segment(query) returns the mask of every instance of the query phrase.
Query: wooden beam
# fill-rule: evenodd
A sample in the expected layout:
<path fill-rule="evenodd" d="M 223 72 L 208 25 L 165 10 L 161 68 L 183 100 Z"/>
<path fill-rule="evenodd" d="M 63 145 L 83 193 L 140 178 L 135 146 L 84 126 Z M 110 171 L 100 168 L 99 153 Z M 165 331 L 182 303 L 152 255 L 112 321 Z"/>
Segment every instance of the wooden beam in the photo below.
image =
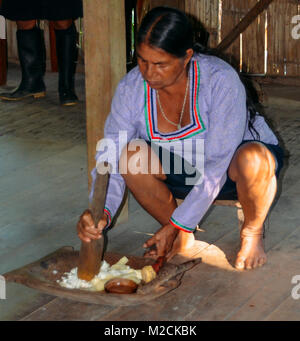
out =
<path fill-rule="evenodd" d="M 126 46 L 125 23 L 125 12 L 124 1 L 116 0 L 83 0 L 84 10 L 84 45 L 85 67 L 86 103 L 86 120 L 87 142 L 89 185 L 89 189 L 91 184 L 91 179 L 90 172 L 95 166 L 96 143 L 103 137 L 105 121 L 110 111 L 112 97 L 119 81 L 126 73 Z"/>
<path fill-rule="evenodd" d="M 264 11 L 270 4 L 273 0 L 260 0 L 247 14 L 239 23 L 238 25 L 234 27 L 232 31 L 223 39 L 217 47 L 217 50 L 222 51 L 226 50 L 235 40 L 243 31 L 245 31 L 248 26 L 256 19 L 258 15 Z"/>

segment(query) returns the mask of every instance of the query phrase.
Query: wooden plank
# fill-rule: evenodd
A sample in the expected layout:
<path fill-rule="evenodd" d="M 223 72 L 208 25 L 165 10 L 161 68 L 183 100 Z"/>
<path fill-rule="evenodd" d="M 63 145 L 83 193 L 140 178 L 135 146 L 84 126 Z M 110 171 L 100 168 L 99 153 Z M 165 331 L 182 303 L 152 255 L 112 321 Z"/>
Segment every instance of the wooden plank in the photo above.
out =
<path fill-rule="evenodd" d="M 221 40 L 239 23 L 241 18 L 243 14 L 243 9 L 240 8 L 240 1 L 236 0 L 231 1 L 227 0 L 223 0 L 222 3 L 222 15 L 221 36 Z M 232 65 L 239 71 L 240 65 L 240 39 L 236 39 L 226 50 L 226 55 L 228 62 Z"/>
<path fill-rule="evenodd" d="M 218 37 L 219 19 L 219 0 L 213 0 L 215 1 L 210 1 L 211 7 L 210 13 L 211 15 L 211 24 L 214 29 L 210 40 L 210 46 L 212 47 L 216 47 L 218 44 Z"/>
<path fill-rule="evenodd" d="M 274 318 L 274 312 L 278 316 L 280 316 L 279 312 L 284 313 L 285 310 L 282 304 L 291 297 L 291 290 L 293 286 L 291 283 L 293 276 L 297 275 L 300 264 L 300 252 L 298 247 L 300 238 L 300 227 L 286 238 L 267 253 L 271 263 L 266 270 L 265 277 L 262 281 L 262 285 L 259 290 L 234 312 L 228 319 L 241 321 L 246 320 L 265 320 L 267 315 L 271 317 L 267 320 Z M 296 311 L 295 319 L 299 320 L 300 316 L 300 309 L 297 315 Z M 249 284 L 254 286 L 254 283 L 247 283 Z"/>
<path fill-rule="evenodd" d="M 276 18 L 275 11 L 278 6 L 277 7 L 278 2 L 274 1 L 269 7 L 267 10 L 267 21 L 268 19 L 267 25 L 268 23 L 267 30 L 268 28 L 267 35 L 267 49 L 268 53 L 267 66 L 267 74 L 270 75 L 277 75 L 276 68 L 275 60 L 276 56 L 275 49 L 275 44 L 273 40 L 274 39 L 276 39 L 276 35 L 275 31 L 276 25 Z"/>
<path fill-rule="evenodd" d="M 179 9 L 183 11 L 185 10 L 185 0 L 150 0 L 150 7 L 151 9 L 155 7 L 162 6 L 167 6 Z"/>
<path fill-rule="evenodd" d="M 217 47 L 217 49 L 221 51 L 226 50 L 228 46 L 230 46 L 233 41 L 255 20 L 259 14 L 265 10 L 273 0 L 260 0 L 249 12 L 240 22 L 221 42 Z"/>
<path fill-rule="evenodd" d="M 263 318 L 264 321 L 296 321 L 298 322 L 300 318 L 300 314 L 299 301 L 292 298 L 290 294 L 273 312 Z"/>
<path fill-rule="evenodd" d="M 54 299 L 53 296 L 42 294 L 37 291 L 20 285 L 16 283 L 12 283 L 6 282 L 6 300 L 0 300 L 0 315 L 1 321 L 16 321 L 31 313 L 40 307 L 48 303 Z"/>
<path fill-rule="evenodd" d="M 284 62 L 286 53 L 285 48 L 286 48 L 284 39 L 285 33 L 284 17 L 283 13 L 286 13 L 286 2 L 281 2 L 280 10 L 276 14 L 277 19 L 276 22 L 278 29 L 278 35 L 276 40 L 277 48 L 276 55 L 278 64 L 279 74 L 284 75 Z"/>
<path fill-rule="evenodd" d="M 57 233 L 63 232 L 63 226 L 67 225 L 71 228 L 70 232 L 72 236 L 76 237 L 76 224 L 80 213 L 86 206 L 86 201 L 80 201 L 80 196 L 76 192 L 66 188 L 65 195 L 72 197 L 72 200 L 67 200 L 57 194 L 55 199 L 55 193 L 60 193 L 57 185 L 52 187 L 54 192 L 49 191 L 49 199 L 42 196 L 40 201 L 39 208 L 41 211 L 38 216 L 34 216 L 34 212 L 35 204 L 22 205 L 23 195 L 21 197 L 16 207 L 18 214 L 15 213 L 15 219 L 9 222 L 10 219 L 5 218 L 5 213 L 10 216 L 15 212 L 9 207 L 4 207 L 1 213 L 1 217 L 4 225 L 1 229 L 2 237 L 0 243 L 0 256 L 8 260 L 0 265 L 0 270 L 5 271 L 4 267 L 12 268 L 16 261 L 10 258 L 15 253 L 17 248 L 19 253 L 23 249 L 35 244 L 38 240 L 48 235 L 50 231 L 53 232 L 57 229 Z M 37 251 L 43 249 L 42 245 L 37 245 L 32 249 Z M 77 185 L 76 191 L 82 193 L 86 187 L 82 188 Z M 75 184 L 79 176 L 68 179 Z M 24 257 L 20 257 L 17 262 L 25 263 L 25 254 Z M 28 196 L 28 200 L 34 201 L 34 195 Z M 48 208 L 52 207 L 55 216 Z M 32 217 L 28 216 L 32 213 Z M 14 202 L 11 199 L 10 203 Z"/>
<path fill-rule="evenodd" d="M 295 2 L 275 0 L 270 6 L 267 11 L 268 17 L 268 70 L 267 74 L 272 76 L 275 75 L 283 77 L 294 76 L 299 75 L 298 68 L 299 70 L 299 58 L 300 52 L 299 41 L 292 38 L 291 33 L 294 25 L 291 22 L 291 18 L 299 13 L 299 5 Z"/>
<path fill-rule="evenodd" d="M 282 259 L 282 252 L 276 252 L 268 251 L 267 255 L 269 259 L 268 263 L 261 268 L 254 270 L 241 273 L 236 273 L 231 276 L 227 275 L 219 288 L 203 298 L 203 300 L 196 304 L 193 310 L 187 317 L 190 320 L 259 320 L 263 319 L 265 313 L 271 310 L 281 302 L 282 298 L 285 298 L 290 288 L 289 284 L 290 276 L 296 268 L 289 267 L 289 263 L 296 259 L 296 257 L 290 257 L 286 260 Z M 276 291 L 275 286 L 276 282 L 284 286 L 280 292 Z M 288 268 L 289 272 L 284 272 L 282 268 Z M 295 235 L 291 235 L 290 238 L 295 238 Z M 281 276 L 286 276 L 282 280 Z M 279 268 L 277 264 L 281 264 Z"/>
<path fill-rule="evenodd" d="M 219 1 L 217 0 L 210 1 L 206 0 L 205 1 L 201 0 L 185 0 L 185 12 L 190 15 L 195 27 L 196 31 L 200 31 L 200 27 L 202 24 L 209 34 L 210 35 L 208 43 L 209 47 L 215 47 L 217 43 L 218 31 L 219 20 L 218 15 L 218 7 Z"/>
<path fill-rule="evenodd" d="M 81 106 L 79 104 L 76 109 L 69 111 L 61 109 L 55 104 L 57 93 L 49 92 L 48 101 L 38 102 L 1 103 L 0 109 L 1 115 L 1 127 L 12 124 L 11 128 L 15 131 L 9 135 L 1 136 L 0 141 L 1 148 L 0 155 L 1 170 L 0 189 L 1 224 L 0 253 L 0 274 L 7 269 L 12 269 L 35 259 L 39 253 L 47 252 L 53 247 L 52 242 L 77 243 L 75 225 L 77 218 L 86 205 L 80 196 L 87 192 L 87 184 L 84 180 L 86 159 L 84 141 L 76 142 L 68 140 L 68 129 L 72 129 L 72 134 L 76 135 L 76 129 L 70 128 L 67 117 L 80 129 Z M 53 296 L 45 295 L 14 283 L 7 283 L 7 300 L 0 300 L 0 320 L 17 320 L 53 299 Z M 34 122 L 41 133 L 41 139 L 32 133 L 23 134 L 25 130 L 29 131 Z M 43 125 L 46 120 L 51 120 L 55 127 L 55 134 L 49 132 Z M 50 87 L 57 88 L 57 79 L 48 74 L 47 81 Z M 12 68 L 9 81 L 19 74 Z M 51 238 L 48 233 L 54 227 L 58 228 Z M 2 118 L 7 115 L 7 119 Z"/>
<path fill-rule="evenodd" d="M 286 71 L 286 76 L 300 76 L 300 46 L 299 39 L 293 39 L 291 35 L 292 30 L 296 24 L 292 24 L 291 18 L 295 16 L 300 14 L 300 8 L 299 3 L 293 2 L 288 2 L 286 5 L 286 14 L 284 18 L 285 20 L 284 24 L 286 29 L 285 30 L 285 35 L 284 40 L 286 44 L 286 69 L 283 71 Z"/>
<path fill-rule="evenodd" d="M 242 57 L 243 71 L 247 73 L 258 74 L 264 74 L 264 54 L 265 44 L 264 40 L 265 34 L 264 30 L 265 22 L 265 16 L 262 12 L 249 26 L 242 34 Z M 246 11 L 253 7 L 257 2 L 256 0 L 252 0 L 247 2 L 241 2 L 241 6 L 245 6 L 242 8 Z"/>
<path fill-rule="evenodd" d="M 110 306 L 100 305 L 96 305 L 78 302 L 60 298 L 56 298 L 44 305 L 38 309 L 20 319 L 22 321 L 92 321 L 99 320 L 101 316 L 106 314 L 113 310 L 117 309 Z"/>

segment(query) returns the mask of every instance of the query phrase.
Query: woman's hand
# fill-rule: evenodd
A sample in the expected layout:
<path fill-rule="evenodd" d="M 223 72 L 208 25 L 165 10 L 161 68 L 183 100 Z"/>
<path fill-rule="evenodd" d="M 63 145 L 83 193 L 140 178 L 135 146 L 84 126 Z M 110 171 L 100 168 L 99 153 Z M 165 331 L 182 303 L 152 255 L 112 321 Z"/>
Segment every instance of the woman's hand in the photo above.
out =
<path fill-rule="evenodd" d="M 151 238 L 144 243 L 143 248 L 149 248 L 156 245 L 156 249 L 152 249 L 146 252 L 143 256 L 153 258 L 155 259 L 159 257 L 165 257 L 167 262 L 174 255 L 172 251 L 173 244 L 179 232 L 179 230 L 174 227 L 170 224 L 167 224 L 159 229 Z"/>
<path fill-rule="evenodd" d="M 98 224 L 97 229 L 95 226 L 91 213 L 91 211 L 87 209 L 82 214 L 77 224 L 77 233 L 80 239 L 85 242 L 89 242 L 93 239 L 100 239 L 101 237 L 102 230 L 104 229 L 108 222 L 108 216 L 104 213 Z"/>

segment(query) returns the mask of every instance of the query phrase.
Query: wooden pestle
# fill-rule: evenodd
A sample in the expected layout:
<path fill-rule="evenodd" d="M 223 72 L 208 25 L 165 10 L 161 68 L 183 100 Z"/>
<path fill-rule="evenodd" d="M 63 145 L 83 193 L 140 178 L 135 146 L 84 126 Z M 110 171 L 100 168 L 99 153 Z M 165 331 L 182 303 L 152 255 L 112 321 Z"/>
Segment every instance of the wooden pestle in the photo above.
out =
<path fill-rule="evenodd" d="M 84 280 L 89 281 L 93 279 L 95 275 L 99 273 L 107 241 L 106 231 L 102 231 L 102 235 L 100 239 L 94 240 L 87 242 L 82 241 L 79 257 L 78 269 L 77 274 L 78 278 Z M 96 228 L 99 222 L 103 215 L 105 201 L 109 175 L 108 173 L 104 174 L 97 173 L 92 201 L 89 206 Z"/>

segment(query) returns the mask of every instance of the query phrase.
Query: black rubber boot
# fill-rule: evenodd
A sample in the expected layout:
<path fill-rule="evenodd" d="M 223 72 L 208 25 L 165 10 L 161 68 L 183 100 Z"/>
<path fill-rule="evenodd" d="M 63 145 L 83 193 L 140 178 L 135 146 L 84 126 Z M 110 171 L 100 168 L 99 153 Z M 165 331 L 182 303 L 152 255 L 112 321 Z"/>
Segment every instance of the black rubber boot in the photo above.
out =
<path fill-rule="evenodd" d="M 76 69 L 77 60 L 78 56 L 78 51 L 76 43 L 77 41 L 77 31 L 74 23 L 67 29 L 65 30 L 55 30 L 56 36 L 56 45 L 57 55 L 59 74 L 59 85 L 58 87 L 60 103 L 66 106 L 75 105 L 78 101 L 78 97 L 76 96 L 74 86 L 75 86 L 74 81 Z"/>
<path fill-rule="evenodd" d="M 17 43 L 20 65 L 21 66 L 22 78 L 20 85 L 16 89 L 9 93 L 4 93 L 0 94 L 0 98 L 4 100 L 14 101 L 23 99 L 32 96 L 35 98 L 44 97 L 46 88 L 43 79 L 45 72 L 46 65 L 45 60 L 45 48 L 43 31 L 36 27 L 30 30 L 18 30 L 16 34 L 17 38 Z"/>

